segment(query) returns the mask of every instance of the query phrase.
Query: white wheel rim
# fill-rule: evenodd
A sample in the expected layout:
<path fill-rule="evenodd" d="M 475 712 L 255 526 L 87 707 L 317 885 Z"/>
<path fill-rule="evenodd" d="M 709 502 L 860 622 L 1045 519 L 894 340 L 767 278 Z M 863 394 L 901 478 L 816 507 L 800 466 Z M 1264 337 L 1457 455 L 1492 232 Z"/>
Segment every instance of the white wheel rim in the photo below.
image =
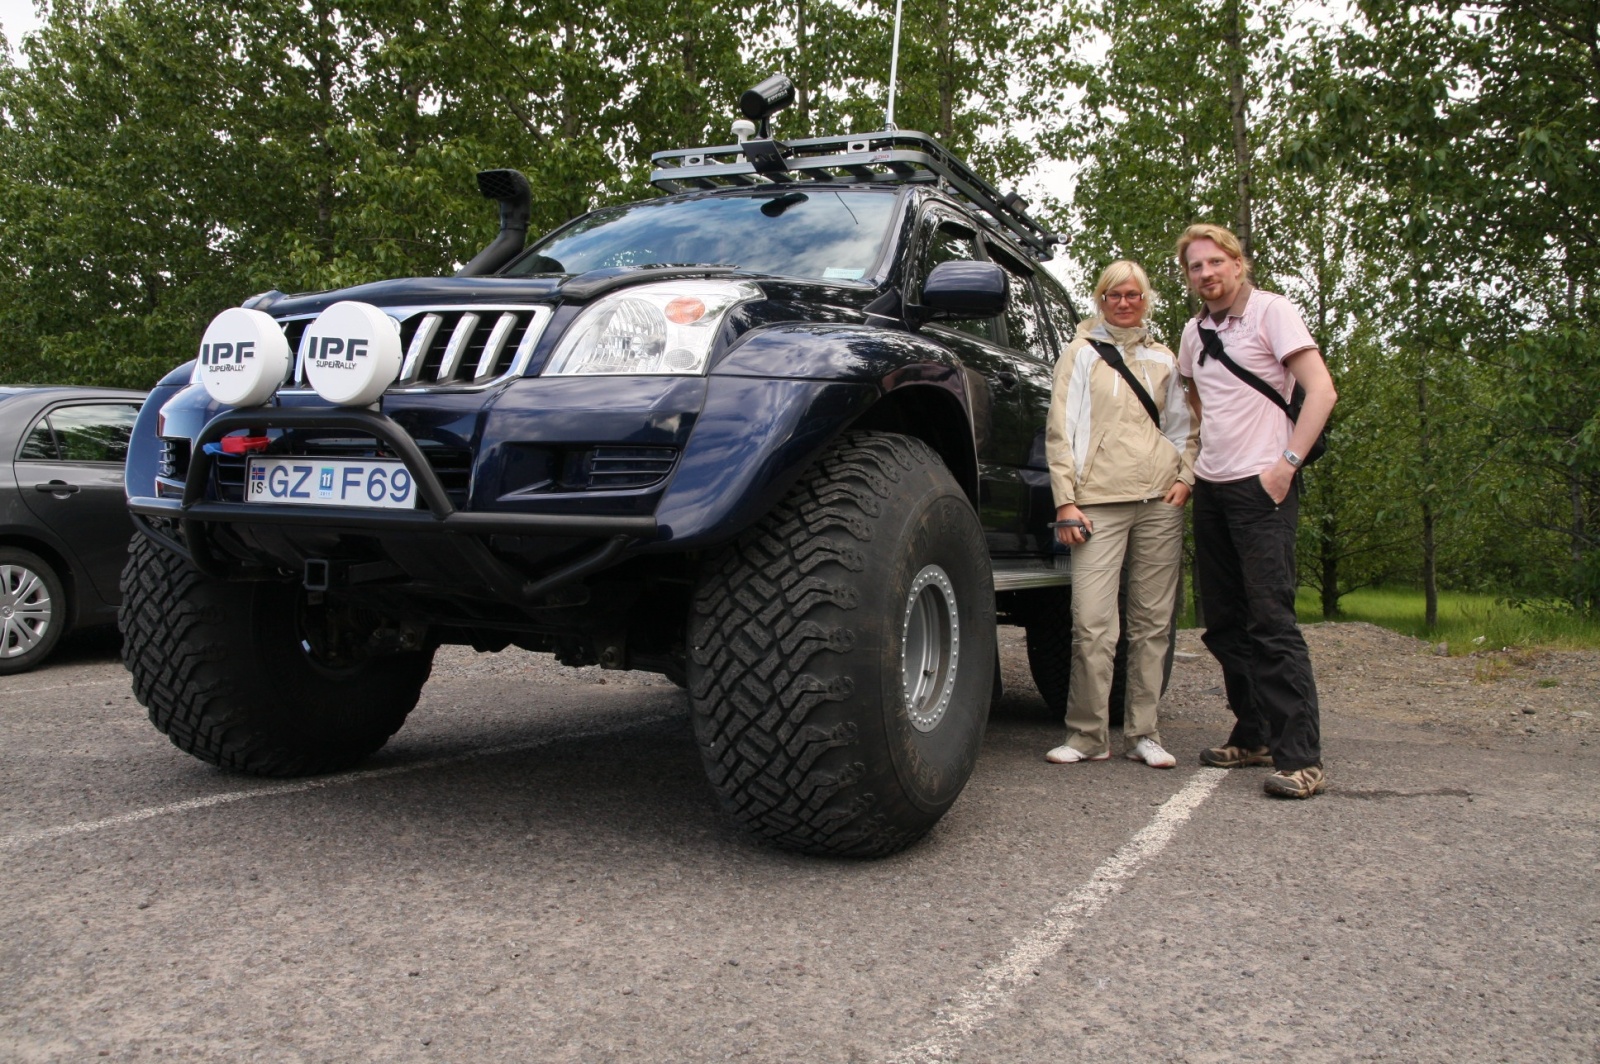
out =
<path fill-rule="evenodd" d="M 902 675 L 907 711 L 913 727 L 920 732 L 932 732 L 946 713 L 954 690 L 959 661 L 960 641 L 956 593 L 948 574 L 938 565 L 927 565 L 913 579 L 905 601 L 902 636 Z"/>
<path fill-rule="evenodd" d="M 0 565 L 0 658 L 15 658 L 30 652 L 47 633 L 53 618 L 53 604 L 48 587 L 40 575 L 21 565 Z"/>

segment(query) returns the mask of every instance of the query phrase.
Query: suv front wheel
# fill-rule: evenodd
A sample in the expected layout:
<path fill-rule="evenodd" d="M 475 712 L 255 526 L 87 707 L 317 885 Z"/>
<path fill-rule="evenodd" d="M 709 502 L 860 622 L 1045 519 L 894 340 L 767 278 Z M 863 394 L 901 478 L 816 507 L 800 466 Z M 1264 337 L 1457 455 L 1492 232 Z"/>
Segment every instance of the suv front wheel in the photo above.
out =
<path fill-rule="evenodd" d="M 771 513 L 705 564 L 691 604 L 689 686 L 696 736 L 712 784 L 727 811 L 756 834 L 787 848 L 815 854 L 878 856 L 900 849 L 924 835 L 956 799 L 974 768 L 987 719 L 996 653 L 993 583 L 984 536 L 971 504 L 938 456 L 918 440 L 889 433 L 850 434 L 830 450 Z"/>
<path fill-rule="evenodd" d="M 150 719 L 178 748 L 212 764 L 261 776 L 298 776 L 348 769 L 380 748 L 397 731 L 416 702 L 431 670 L 432 646 L 398 653 L 371 654 L 359 640 L 336 642 L 326 638 L 333 625 L 359 632 L 361 628 L 310 606 L 305 591 L 293 584 L 270 582 L 225 583 L 205 576 L 186 560 L 136 534 L 123 575 L 119 623 L 124 639 L 124 658 L 138 700 L 148 708 Z"/>

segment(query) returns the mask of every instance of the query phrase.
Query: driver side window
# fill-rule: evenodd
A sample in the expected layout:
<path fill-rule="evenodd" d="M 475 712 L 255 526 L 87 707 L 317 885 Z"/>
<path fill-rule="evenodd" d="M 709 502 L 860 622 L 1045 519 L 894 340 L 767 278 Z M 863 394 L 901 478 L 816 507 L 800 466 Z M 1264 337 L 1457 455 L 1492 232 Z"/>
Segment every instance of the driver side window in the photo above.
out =
<path fill-rule="evenodd" d="M 943 262 L 980 259 L 975 232 L 945 220 L 930 235 L 923 253 L 920 276 L 925 279 L 935 266 Z M 994 319 L 943 320 L 939 324 L 991 342 L 996 341 L 997 333 Z"/>

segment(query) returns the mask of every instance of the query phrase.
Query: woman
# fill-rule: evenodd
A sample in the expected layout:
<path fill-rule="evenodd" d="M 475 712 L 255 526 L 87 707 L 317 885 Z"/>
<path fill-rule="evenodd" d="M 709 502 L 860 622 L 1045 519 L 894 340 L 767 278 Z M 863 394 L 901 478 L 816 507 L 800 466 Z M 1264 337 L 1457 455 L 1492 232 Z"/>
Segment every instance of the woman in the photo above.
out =
<path fill-rule="evenodd" d="M 1072 549 L 1073 647 L 1067 713 L 1068 740 L 1045 755 L 1053 763 L 1104 760 L 1110 756 L 1108 703 L 1119 631 L 1118 604 L 1121 573 L 1127 561 L 1127 674 L 1124 728 L 1128 758 L 1166 769 L 1177 762 L 1159 743 L 1157 711 L 1182 556 L 1183 513 L 1193 482 L 1193 464 L 1198 448 L 1198 414 L 1180 378 L 1174 354 L 1152 338 L 1144 326 L 1154 295 L 1145 272 L 1137 263 L 1120 259 L 1106 268 L 1093 290 L 1099 315 L 1080 323 L 1074 340 L 1057 363 L 1047 430 L 1047 450 L 1057 511 L 1057 538 Z"/>

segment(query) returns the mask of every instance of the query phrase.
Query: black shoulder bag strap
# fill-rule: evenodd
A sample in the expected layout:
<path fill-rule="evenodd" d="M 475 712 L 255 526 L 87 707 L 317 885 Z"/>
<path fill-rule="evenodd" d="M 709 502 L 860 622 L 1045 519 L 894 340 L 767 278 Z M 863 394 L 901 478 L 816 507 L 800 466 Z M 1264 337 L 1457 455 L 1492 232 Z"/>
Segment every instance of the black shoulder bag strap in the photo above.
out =
<path fill-rule="evenodd" d="M 1160 414 L 1153 399 L 1138 382 L 1127 365 L 1122 353 L 1112 344 L 1090 338 L 1089 342 L 1104 360 L 1109 365 L 1126 381 L 1159 431 L 1161 427 Z"/>
<path fill-rule="evenodd" d="M 1297 424 L 1304 396 L 1304 390 L 1296 382 L 1292 401 L 1286 401 L 1277 390 L 1257 375 L 1239 366 L 1227 353 L 1217 331 L 1196 325 L 1203 349 L 1198 361 L 1203 365 L 1207 357 L 1214 357 L 1237 378 L 1263 395 L 1282 411 L 1292 424 Z M 1326 452 L 1326 428 L 1324 428 L 1304 459 L 1304 464 L 1310 464 Z"/>

